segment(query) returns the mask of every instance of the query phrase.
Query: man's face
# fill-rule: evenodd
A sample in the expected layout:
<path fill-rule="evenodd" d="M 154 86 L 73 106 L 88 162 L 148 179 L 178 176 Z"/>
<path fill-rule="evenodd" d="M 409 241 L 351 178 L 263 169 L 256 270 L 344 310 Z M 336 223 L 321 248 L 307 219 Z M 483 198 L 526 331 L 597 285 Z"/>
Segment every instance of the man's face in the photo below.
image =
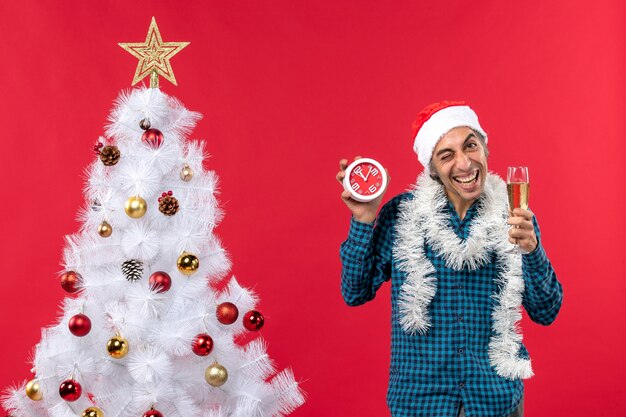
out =
<path fill-rule="evenodd" d="M 461 207 L 468 208 L 481 194 L 483 189 L 487 171 L 487 159 L 485 149 L 482 142 L 474 131 L 467 127 L 458 127 L 451 130 L 440 139 L 433 152 L 432 163 L 436 173 L 445 187 L 447 196 L 457 210 Z"/>

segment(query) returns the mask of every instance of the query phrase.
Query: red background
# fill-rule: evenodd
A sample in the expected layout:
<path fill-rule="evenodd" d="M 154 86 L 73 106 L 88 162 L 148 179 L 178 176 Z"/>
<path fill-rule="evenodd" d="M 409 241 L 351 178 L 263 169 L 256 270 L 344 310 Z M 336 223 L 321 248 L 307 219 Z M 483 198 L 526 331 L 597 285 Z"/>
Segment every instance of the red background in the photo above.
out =
<path fill-rule="evenodd" d="M 179 87 L 163 82 L 163 90 L 205 116 L 191 137 L 206 139 L 212 156 L 207 165 L 221 176 L 221 201 L 227 216 L 217 230 L 233 260 L 233 272 L 242 284 L 257 289 L 267 321 L 262 334 L 270 342 L 269 352 L 281 367 L 292 366 L 309 399 L 293 416 L 386 416 L 385 398 L 389 347 L 389 290 L 385 285 L 375 301 L 358 308 L 347 308 L 341 300 L 338 248 L 347 233 L 349 214 L 339 197 L 340 187 L 334 180 L 339 158 L 359 154 L 376 158 L 389 168 L 392 180 L 386 199 L 408 188 L 421 169 L 412 151 L 411 120 L 422 107 L 440 99 L 466 99 L 474 106 L 490 136 L 490 169 L 502 175 L 509 164 L 528 164 L 532 182 L 531 205 L 542 225 L 544 244 L 565 289 L 564 305 L 555 325 L 545 328 L 524 319 L 525 341 L 533 357 L 536 376 L 526 384 L 526 416 L 615 416 L 626 410 L 625 327 L 624 184 L 625 42 L 626 6 L 622 0 L 505 2 L 497 1 L 256 1 L 65 2 L 25 0 L 0 4 L 0 99 L 1 257 L 0 304 L 2 333 L 0 387 L 29 377 L 29 353 L 40 337 L 40 328 L 54 322 L 63 293 L 57 281 L 64 235 L 76 231 L 75 213 L 82 204 L 83 170 L 94 157 L 91 148 L 103 128 L 117 91 L 129 87 L 137 62 L 116 43 L 144 41 L 151 15 L 156 16 L 164 41 L 192 41 L 172 62 Z"/>

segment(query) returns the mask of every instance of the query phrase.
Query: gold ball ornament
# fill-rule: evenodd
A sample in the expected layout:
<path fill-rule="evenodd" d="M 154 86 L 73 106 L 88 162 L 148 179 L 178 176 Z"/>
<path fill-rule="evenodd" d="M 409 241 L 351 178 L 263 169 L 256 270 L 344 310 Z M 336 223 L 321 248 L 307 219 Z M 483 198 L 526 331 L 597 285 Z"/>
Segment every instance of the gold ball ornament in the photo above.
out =
<path fill-rule="evenodd" d="M 86 409 L 82 412 L 82 417 L 104 417 L 104 413 L 103 412 L 100 408 L 96 407 L 90 407 Z"/>
<path fill-rule="evenodd" d="M 26 394 L 31 400 L 35 401 L 39 401 L 43 399 L 43 395 L 41 389 L 41 388 L 37 380 L 34 379 L 27 383 L 25 390 Z"/>
<path fill-rule="evenodd" d="M 107 351 L 110 356 L 116 359 L 120 359 L 124 357 L 128 354 L 129 348 L 129 344 L 127 340 L 119 336 L 112 337 L 107 343 Z"/>
<path fill-rule="evenodd" d="M 179 256 L 177 262 L 177 266 L 180 272 L 185 275 L 189 276 L 196 272 L 199 267 L 199 259 L 194 255 L 186 252 Z"/>
<path fill-rule="evenodd" d="M 190 166 L 186 164 L 183 168 L 180 173 L 180 177 L 183 181 L 188 182 L 193 178 L 194 173 Z"/>
<path fill-rule="evenodd" d="M 216 362 L 211 365 L 205 370 L 205 378 L 208 384 L 214 387 L 218 387 L 223 385 L 227 381 L 228 377 L 228 373 L 225 367 L 220 364 Z"/>
<path fill-rule="evenodd" d="M 98 226 L 98 233 L 101 237 L 106 238 L 111 236 L 113 230 L 111 225 L 108 222 L 104 221 Z"/>
<path fill-rule="evenodd" d="M 125 211 L 128 216 L 135 219 L 140 218 L 144 216 L 147 210 L 147 205 L 146 201 L 142 198 L 138 196 L 128 198 L 125 204 Z"/>

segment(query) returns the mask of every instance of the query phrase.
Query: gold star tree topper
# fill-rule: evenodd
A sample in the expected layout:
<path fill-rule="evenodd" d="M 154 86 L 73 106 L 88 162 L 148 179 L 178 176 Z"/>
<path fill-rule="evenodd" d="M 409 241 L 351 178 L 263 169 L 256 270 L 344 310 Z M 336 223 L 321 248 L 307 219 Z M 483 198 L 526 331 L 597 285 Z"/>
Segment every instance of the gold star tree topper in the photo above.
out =
<path fill-rule="evenodd" d="M 177 84 L 170 62 L 171 58 L 189 44 L 189 42 L 163 42 L 155 19 L 153 16 L 151 21 L 145 42 L 141 43 L 119 43 L 120 46 L 134 56 L 139 59 L 132 85 L 134 85 L 150 74 L 150 88 L 158 88 L 158 75 L 160 75 L 175 85 Z"/>

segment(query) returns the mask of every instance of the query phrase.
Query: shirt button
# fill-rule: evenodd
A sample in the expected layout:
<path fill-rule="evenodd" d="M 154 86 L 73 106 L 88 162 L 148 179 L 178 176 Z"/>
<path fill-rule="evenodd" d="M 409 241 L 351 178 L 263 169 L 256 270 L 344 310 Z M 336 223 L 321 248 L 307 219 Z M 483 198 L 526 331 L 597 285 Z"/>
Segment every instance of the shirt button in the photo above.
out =
<path fill-rule="evenodd" d="M 464 352 L 464 348 L 459 348 L 458 351 L 459 354 L 463 354 Z"/>
<path fill-rule="evenodd" d="M 458 290 L 462 290 L 463 288 L 463 286 L 462 285 L 458 285 L 457 289 L 458 287 Z"/>
<path fill-rule="evenodd" d="M 458 316 L 458 320 L 459 322 L 463 321 L 463 316 L 461 315 Z"/>
<path fill-rule="evenodd" d="M 460 390 L 461 389 L 464 389 L 465 385 L 462 381 L 459 385 Z"/>

